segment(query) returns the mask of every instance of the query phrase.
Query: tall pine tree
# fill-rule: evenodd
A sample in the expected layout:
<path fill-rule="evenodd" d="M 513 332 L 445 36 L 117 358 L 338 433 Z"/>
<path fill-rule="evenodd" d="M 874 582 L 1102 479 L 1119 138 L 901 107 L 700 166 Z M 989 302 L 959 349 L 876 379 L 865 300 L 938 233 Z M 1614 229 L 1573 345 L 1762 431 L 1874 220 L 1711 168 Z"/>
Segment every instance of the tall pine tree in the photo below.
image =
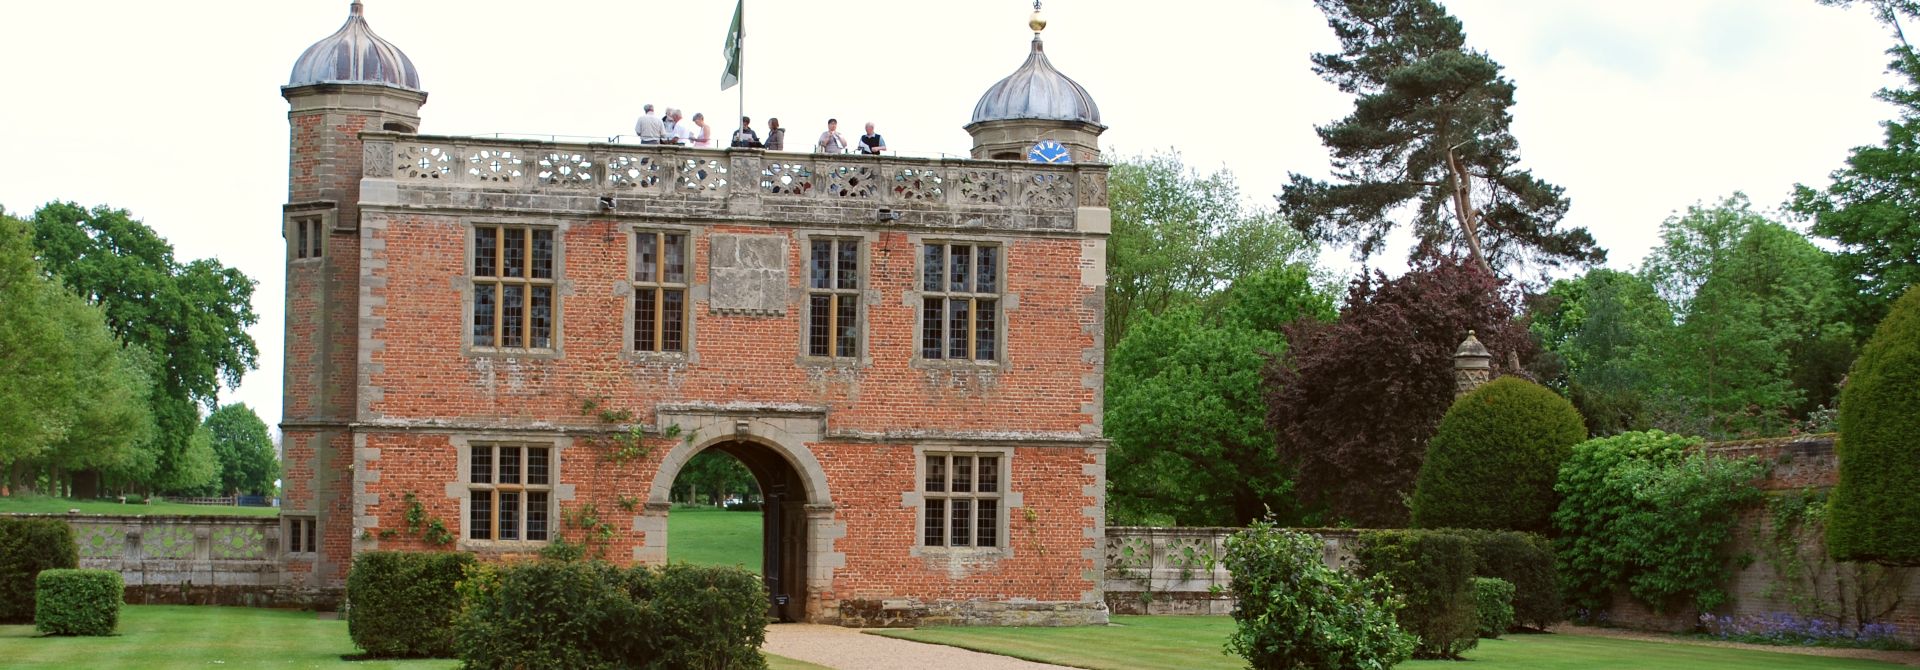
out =
<path fill-rule="evenodd" d="M 1601 263 L 1606 255 L 1584 228 L 1559 228 L 1569 204 L 1561 188 L 1518 168 L 1518 143 L 1509 131 L 1515 86 L 1488 55 L 1465 48 L 1462 25 L 1434 0 L 1315 0 L 1342 44 L 1341 52 L 1314 55 L 1314 70 L 1342 91 L 1356 96 L 1353 114 L 1316 130 L 1333 155 L 1333 183 L 1294 173 L 1278 200 L 1290 224 L 1315 239 L 1354 244 L 1361 259 L 1377 254 L 1410 205 L 1415 259 L 1462 253 L 1490 273 L 1527 261 L 1552 267 Z"/>

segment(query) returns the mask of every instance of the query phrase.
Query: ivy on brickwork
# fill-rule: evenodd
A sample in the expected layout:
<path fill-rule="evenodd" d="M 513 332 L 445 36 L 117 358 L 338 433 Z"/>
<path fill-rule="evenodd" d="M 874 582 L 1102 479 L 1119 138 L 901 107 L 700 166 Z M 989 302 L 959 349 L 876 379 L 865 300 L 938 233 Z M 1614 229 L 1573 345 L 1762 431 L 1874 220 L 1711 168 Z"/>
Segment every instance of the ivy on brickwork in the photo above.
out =
<path fill-rule="evenodd" d="M 583 531 L 582 543 L 583 553 L 597 559 L 604 559 L 608 548 L 617 533 L 612 523 L 600 519 L 596 505 L 592 503 L 586 503 L 562 511 L 562 519 L 569 527 Z"/>
<path fill-rule="evenodd" d="M 584 441 L 591 446 L 604 449 L 606 458 L 617 465 L 651 456 L 651 448 L 645 442 L 645 427 L 635 420 L 636 413 L 629 409 L 607 406 L 608 399 L 603 396 L 581 399 L 580 415 L 595 419 L 611 429 L 601 436 L 588 438 Z M 682 437 L 682 429 L 677 425 L 671 425 L 662 432 L 669 439 Z M 690 443 L 694 435 L 688 434 L 686 438 Z"/>
<path fill-rule="evenodd" d="M 441 546 L 452 544 L 456 539 L 441 519 L 429 515 L 416 494 L 408 490 L 403 497 L 406 506 L 404 516 L 408 535 L 419 538 L 432 545 Z"/>
<path fill-rule="evenodd" d="M 1868 626 L 1885 622 L 1901 604 L 1901 587 L 1908 582 L 1908 569 L 1867 563 L 1833 561 L 1823 541 L 1828 514 L 1828 494 L 1821 490 L 1810 489 L 1768 496 L 1767 507 L 1771 532 L 1763 538 L 1762 558 L 1776 575 L 1762 595 L 1788 603 L 1797 615 L 1806 619 L 1830 621 L 1834 626 L 1851 626 L 1855 633 L 1865 632 Z"/>

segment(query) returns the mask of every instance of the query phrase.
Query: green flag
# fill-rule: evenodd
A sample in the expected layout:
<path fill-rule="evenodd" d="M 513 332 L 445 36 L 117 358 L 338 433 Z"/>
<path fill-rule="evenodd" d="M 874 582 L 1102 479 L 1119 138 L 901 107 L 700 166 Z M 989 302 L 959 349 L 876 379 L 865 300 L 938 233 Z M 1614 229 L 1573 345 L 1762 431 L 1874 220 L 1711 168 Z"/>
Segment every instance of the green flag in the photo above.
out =
<path fill-rule="evenodd" d="M 725 41 L 724 54 L 726 63 L 721 80 L 721 89 L 725 90 L 739 83 L 741 71 L 741 44 L 742 36 L 744 0 L 739 0 L 730 28 Z"/>

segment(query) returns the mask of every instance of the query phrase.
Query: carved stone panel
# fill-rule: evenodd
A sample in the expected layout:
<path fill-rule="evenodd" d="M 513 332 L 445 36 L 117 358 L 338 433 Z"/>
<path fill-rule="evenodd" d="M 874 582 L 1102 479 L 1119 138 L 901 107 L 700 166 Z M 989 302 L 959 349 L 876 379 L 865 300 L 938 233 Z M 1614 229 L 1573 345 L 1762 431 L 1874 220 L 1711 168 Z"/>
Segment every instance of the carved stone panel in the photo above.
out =
<path fill-rule="evenodd" d="M 713 312 L 755 315 L 781 315 L 785 313 L 788 294 L 787 237 L 777 235 L 751 235 L 715 234 L 711 237 L 710 264 L 710 307 Z"/>

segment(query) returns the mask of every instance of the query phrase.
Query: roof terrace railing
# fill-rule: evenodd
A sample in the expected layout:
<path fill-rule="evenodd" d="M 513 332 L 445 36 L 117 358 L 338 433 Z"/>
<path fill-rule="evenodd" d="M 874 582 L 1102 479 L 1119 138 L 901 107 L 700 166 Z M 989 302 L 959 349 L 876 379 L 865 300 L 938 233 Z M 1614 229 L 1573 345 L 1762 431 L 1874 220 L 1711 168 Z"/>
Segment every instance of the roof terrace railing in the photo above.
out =
<path fill-rule="evenodd" d="M 564 142 L 363 132 L 365 178 L 392 179 L 400 185 L 442 185 L 481 190 L 586 195 L 732 200 L 753 198 L 771 206 L 782 200 L 833 201 L 849 205 L 939 209 L 962 208 L 1009 208 L 1039 212 L 1070 212 L 1076 207 L 1107 207 L 1107 166 L 1102 164 L 1043 165 L 1023 162 L 775 152 L 753 149 L 707 149 L 654 145 Z"/>

